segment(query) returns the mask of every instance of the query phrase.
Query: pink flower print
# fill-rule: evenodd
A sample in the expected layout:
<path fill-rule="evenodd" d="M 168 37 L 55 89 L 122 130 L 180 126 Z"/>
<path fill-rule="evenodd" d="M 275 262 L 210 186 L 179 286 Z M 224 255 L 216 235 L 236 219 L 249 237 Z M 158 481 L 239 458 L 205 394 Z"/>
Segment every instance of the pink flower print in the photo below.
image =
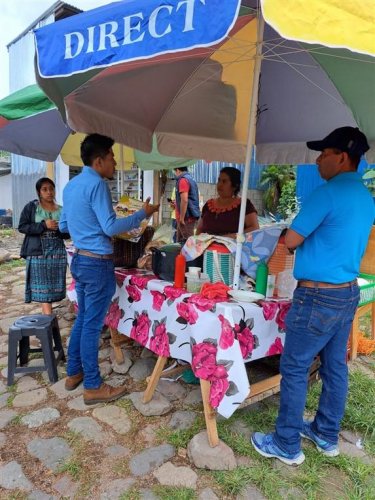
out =
<path fill-rule="evenodd" d="M 105 319 L 105 324 L 109 327 L 115 329 L 119 328 L 118 327 L 119 321 L 123 315 L 123 310 L 121 310 L 118 304 L 118 300 L 114 300 L 111 304 Z"/>
<path fill-rule="evenodd" d="M 134 285 L 140 289 L 143 290 L 147 287 L 147 284 L 151 277 L 141 276 L 137 275 L 133 275 L 130 280 L 131 285 Z"/>
<path fill-rule="evenodd" d="M 214 408 L 218 407 L 225 395 L 229 387 L 229 383 L 227 378 L 218 378 L 211 381 L 210 394 L 209 398 L 211 406 Z"/>
<path fill-rule="evenodd" d="M 150 349 L 155 353 L 160 356 L 169 357 L 170 355 L 168 334 L 167 334 L 165 322 L 161 321 L 163 322 L 158 323 L 154 330 L 154 334 L 150 341 Z"/>
<path fill-rule="evenodd" d="M 213 309 L 215 305 L 215 301 L 206 298 L 199 294 L 192 294 L 187 300 L 189 303 L 194 304 L 197 309 L 203 312 Z"/>
<path fill-rule="evenodd" d="M 178 321 L 186 324 L 187 323 L 191 325 L 195 324 L 198 318 L 198 314 L 197 313 L 192 305 L 184 302 L 179 302 L 181 303 L 178 303 L 176 308 L 179 315 Z"/>
<path fill-rule="evenodd" d="M 149 336 L 149 331 L 151 322 L 146 311 L 142 311 L 142 313 L 135 312 L 135 316 L 133 321 L 133 325 L 130 333 L 130 337 L 135 340 L 141 345 L 146 346 Z"/>
<path fill-rule="evenodd" d="M 221 314 L 217 315 L 221 323 L 221 332 L 220 336 L 219 345 L 222 349 L 227 349 L 233 345 L 234 341 L 234 332 L 232 327 L 229 321 Z"/>
<path fill-rule="evenodd" d="M 270 347 L 266 353 L 266 356 L 271 356 L 281 354 L 283 351 L 283 346 L 280 337 L 276 337 L 276 338 L 274 342 Z"/>
<path fill-rule="evenodd" d="M 263 315 L 266 320 L 272 320 L 275 316 L 276 313 L 278 309 L 278 304 L 279 303 L 275 302 L 262 301 L 261 303 L 263 311 Z"/>
<path fill-rule="evenodd" d="M 169 285 L 164 288 L 163 292 L 167 299 L 173 301 L 180 297 L 181 296 L 187 293 L 184 289 L 176 288 L 172 286 Z"/>
<path fill-rule="evenodd" d="M 239 342 L 242 355 L 243 359 L 246 359 L 252 352 L 254 348 L 254 337 L 252 333 L 249 328 L 245 327 L 241 332 L 237 333 L 237 338 Z"/>
<path fill-rule="evenodd" d="M 163 304 L 165 300 L 165 295 L 162 293 L 157 291 L 153 291 L 152 289 L 151 294 L 153 297 L 153 299 L 152 308 L 157 311 L 160 311 Z"/>
<path fill-rule="evenodd" d="M 69 291 L 74 291 L 75 289 L 75 285 L 76 283 L 73 277 L 72 280 L 72 281 L 68 288 Z"/>
<path fill-rule="evenodd" d="M 285 320 L 288 312 L 291 306 L 291 302 L 282 302 L 284 303 L 279 303 L 279 310 L 276 317 L 276 322 L 278 326 L 280 331 L 285 331 L 286 327 Z"/>
<path fill-rule="evenodd" d="M 136 287 L 132 285 L 128 285 L 125 287 L 129 296 L 128 298 L 129 302 L 137 302 L 141 300 L 141 294 L 140 290 Z"/>
<path fill-rule="evenodd" d="M 197 344 L 193 346 L 192 351 L 192 362 L 191 366 L 195 376 L 201 378 L 205 380 L 209 380 L 212 376 L 215 371 L 216 367 L 216 359 L 217 347 L 210 343 L 206 342 L 202 342 Z"/>
<path fill-rule="evenodd" d="M 211 377 L 211 380 L 216 379 L 223 378 L 227 378 L 228 376 L 228 371 L 226 367 L 224 365 L 220 364 L 221 365 L 216 365 L 216 367 Z"/>
<path fill-rule="evenodd" d="M 235 335 L 239 343 L 243 359 L 248 359 L 251 355 L 254 349 L 258 347 L 259 344 L 258 337 L 251 332 L 254 326 L 254 322 L 253 318 L 249 318 L 245 320 L 240 320 L 239 324 L 235 324 L 234 329 Z"/>

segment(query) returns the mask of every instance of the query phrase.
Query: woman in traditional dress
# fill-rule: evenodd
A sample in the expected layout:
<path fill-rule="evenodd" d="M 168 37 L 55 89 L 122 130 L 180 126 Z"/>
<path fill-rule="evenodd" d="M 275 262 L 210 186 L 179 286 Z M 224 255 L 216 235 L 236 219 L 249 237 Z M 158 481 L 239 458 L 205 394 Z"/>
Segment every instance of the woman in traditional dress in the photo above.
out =
<path fill-rule="evenodd" d="M 69 234 L 59 232 L 58 223 L 62 207 L 56 204 L 55 197 L 55 185 L 51 179 L 45 177 L 38 180 L 36 184 L 36 189 L 38 196 L 38 200 L 33 200 L 26 205 L 21 213 L 18 230 L 25 235 L 21 250 L 21 257 L 26 258 L 26 276 L 25 303 L 38 302 L 42 304 L 42 314 L 52 314 L 52 303 L 61 301 L 66 295 L 66 279 L 67 257 L 63 239 L 69 238 Z"/>
<path fill-rule="evenodd" d="M 197 234 L 206 233 L 235 238 L 238 230 L 240 211 L 241 199 L 238 195 L 241 185 L 241 173 L 238 169 L 231 167 L 224 167 L 220 172 L 219 178 L 217 184 L 217 189 L 218 197 L 207 201 L 202 210 L 202 214 L 197 227 Z M 259 228 L 257 212 L 252 202 L 248 199 L 246 206 L 245 224 L 244 231 L 249 232 Z"/>

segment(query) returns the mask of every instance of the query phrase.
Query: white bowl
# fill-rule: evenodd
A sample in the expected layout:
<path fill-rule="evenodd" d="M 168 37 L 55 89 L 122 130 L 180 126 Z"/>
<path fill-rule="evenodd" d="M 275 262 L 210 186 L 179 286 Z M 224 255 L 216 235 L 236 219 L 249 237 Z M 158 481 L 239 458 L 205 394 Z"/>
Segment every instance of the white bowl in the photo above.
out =
<path fill-rule="evenodd" d="M 256 292 L 241 290 L 231 290 L 227 292 L 232 298 L 238 301 L 243 302 L 256 302 L 256 301 L 264 299 L 265 297 L 264 295 Z"/>

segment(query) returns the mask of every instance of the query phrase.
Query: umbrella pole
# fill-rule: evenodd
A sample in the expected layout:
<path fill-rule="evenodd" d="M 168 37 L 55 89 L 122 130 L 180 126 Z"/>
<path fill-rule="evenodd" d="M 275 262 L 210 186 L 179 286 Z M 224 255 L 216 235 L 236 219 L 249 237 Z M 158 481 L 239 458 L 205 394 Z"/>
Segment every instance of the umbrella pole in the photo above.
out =
<path fill-rule="evenodd" d="M 121 196 L 123 196 L 124 192 L 124 160 L 123 145 L 121 145 L 120 148 L 120 161 L 121 169 L 120 173 L 121 185 L 120 192 L 121 190 Z"/>
<path fill-rule="evenodd" d="M 259 8 L 257 39 L 257 45 L 255 59 L 253 83 L 250 109 L 245 167 L 242 185 L 240 215 L 237 236 L 233 285 L 233 289 L 237 290 L 239 285 L 239 279 L 241 263 L 242 246 L 244 241 L 244 233 L 245 217 L 251 160 L 252 151 L 252 147 L 255 142 L 256 123 L 258 100 L 259 81 L 261 64 L 262 46 L 264 27 L 264 19 Z"/>

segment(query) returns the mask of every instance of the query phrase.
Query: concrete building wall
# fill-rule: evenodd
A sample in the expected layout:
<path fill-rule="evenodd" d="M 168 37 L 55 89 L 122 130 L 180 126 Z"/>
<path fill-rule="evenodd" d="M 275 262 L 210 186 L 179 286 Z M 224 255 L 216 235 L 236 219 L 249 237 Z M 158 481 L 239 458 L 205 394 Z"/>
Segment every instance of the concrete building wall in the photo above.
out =
<path fill-rule="evenodd" d="M 12 209 L 12 176 L 13 175 L 10 174 L 6 175 L 0 176 L 0 209 Z"/>

